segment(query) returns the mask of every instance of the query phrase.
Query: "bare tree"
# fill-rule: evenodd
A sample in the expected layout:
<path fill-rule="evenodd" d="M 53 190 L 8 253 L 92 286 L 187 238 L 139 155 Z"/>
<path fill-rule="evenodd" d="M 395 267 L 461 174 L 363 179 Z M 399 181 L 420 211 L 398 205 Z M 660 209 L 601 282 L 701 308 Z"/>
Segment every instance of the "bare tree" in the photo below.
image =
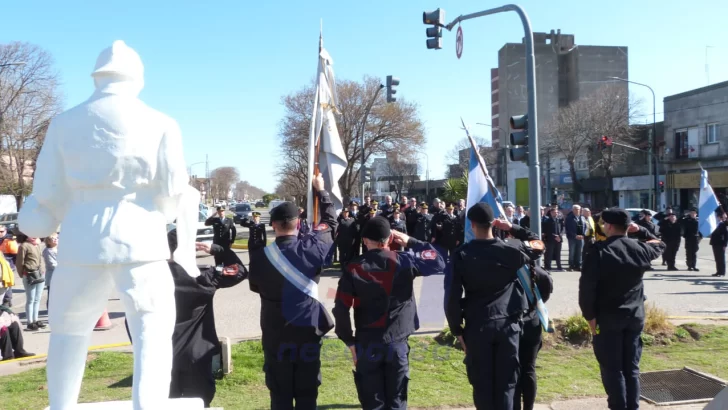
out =
<path fill-rule="evenodd" d="M 302 184 L 298 179 L 285 175 L 281 180 L 274 190 L 275 194 L 279 197 L 288 200 L 295 200 L 297 204 L 302 206 L 306 203 L 307 193 L 306 186 L 307 182 Z"/>
<path fill-rule="evenodd" d="M 419 118 L 417 105 L 403 100 L 393 104 L 386 103 L 384 96 L 381 92 L 371 109 L 362 137 L 361 127 L 366 108 L 380 86 L 380 79 L 365 77 L 362 82 L 343 80 L 337 81 L 337 107 L 340 114 L 336 115 L 337 127 L 347 159 L 347 167 L 339 183 L 342 193 L 346 197 L 351 197 L 358 193 L 361 158 L 361 142 L 364 137 L 364 156 L 365 162 L 372 156 L 384 155 L 387 151 L 415 152 L 421 149 L 425 142 L 423 125 Z M 295 191 L 301 190 L 303 195 L 307 194 L 308 143 L 313 107 L 314 86 L 310 85 L 283 97 L 282 102 L 285 109 L 285 116 L 281 122 L 279 136 L 282 158 L 278 177 Z"/>
<path fill-rule="evenodd" d="M 446 158 L 450 164 L 457 164 L 457 172 L 453 172 L 449 165 L 445 175 L 449 178 L 459 178 L 468 171 L 471 145 L 467 138 L 463 138 L 456 143 L 446 154 Z M 480 153 L 484 160 L 490 173 L 498 164 L 498 148 L 486 146 L 486 139 L 475 136 L 474 141 L 479 148 Z"/>
<path fill-rule="evenodd" d="M 53 66 L 53 60 L 50 54 L 37 46 L 28 43 L 15 42 L 8 44 L 0 45 L 0 193 L 14 195 L 19 210 L 22 206 L 23 198 L 32 192 L 32 179 L 37 158 L 51 119 L 61 111 L 61 98 L 58 88 L 58 75 Z M 9 65 L 20 62 L 26 63 L 22 65 Z"/>
<path fill-rule="evenodd" d="M 215 199 L 227 199 L 230 190 L 236 182 L 240 180 L 240 176 L 238 170 L 233 167 L 226 166 L 224 167 L 220 167 L 213 170 L 210 175 L 211 193 Z"/>
<path fill-rule="evenodd" d="M 609 85 L 599 89 L 588 97 L 576 101 L 558 110 L 553 119 L 547 126 L 544 142 L 545 149 L 563 156 L 568 164 L 575 194 L 581 193 L 581 186 L 576 175 L 576 162 L 578 157 L 587 155 L 590 147 L 595 147 L 602 135 L 609 136 L 613 141 L 626 143 L 632 141 L 633 135 L 629 126 L 630 119 L 635 116 L 634 112 L 638 104 L 630 101 L 625 89 L 617 86 Z M 604 170 L 606 178 L 611 178 L 611 173 L 614 167 L 624 162 L 626 155 L 622 150 L 613 150 L 609 149 L 597 155 L 593 162 L 593 168 L 600 168 Z"/>
<path fill-rule="evenodd" d="M 245 199 L 255 199 L 262 198 L 265 193 L 265 191 L 257 187 L 252 185 L 247 181 L 240 181 L 235 184 L 235 197 Z"/>
<path fill-rule="evenodd" d="M 388 161 L 384 170 L 387 176 L 383 178 L 388 180 L 390 186 L 394 188 L 395 196 L 394 200 L 399 201 L 406 190 L 408 192 L 412 190 L 415 181 L 419 180 L 418 171 L 418 165 L 416 160 L 412 154 L 406 157 L 402 156 L 397 156 Z"/>

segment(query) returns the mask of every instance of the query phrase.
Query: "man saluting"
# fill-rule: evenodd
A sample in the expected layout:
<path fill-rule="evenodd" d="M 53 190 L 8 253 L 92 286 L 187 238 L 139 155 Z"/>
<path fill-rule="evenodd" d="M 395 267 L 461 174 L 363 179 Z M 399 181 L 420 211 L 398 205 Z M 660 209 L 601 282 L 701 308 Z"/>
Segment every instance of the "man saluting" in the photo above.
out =
<path fill-rule="evenodd" d="M 321 222 L 306 234 L 299 237 L 297 229 L 299 213 L 296 205 L 286 201 L 271 210 L 271 224 L 275 232 L 275 242 L 261 249 L 250 252 L 250 272 L 249 277 L 251 290 L 261 295 L 261 324 L 266 380 L 271 398 L 271 409 L 294 409 L 294 402 L 296 409 L 315 409 L 319 385 L 321 380 L 320 369 L 321 338 L 334 327 L 333 321 L 319 300 L 318 285 L 321 267 L 331 263 L 333 242 L 332 233 L 337 225 L 335 212 L 328 193 L 324 189 L 324 180 L 320 174 L 313 179 L 313 186 L 318 195 L 321 212 Z"/>

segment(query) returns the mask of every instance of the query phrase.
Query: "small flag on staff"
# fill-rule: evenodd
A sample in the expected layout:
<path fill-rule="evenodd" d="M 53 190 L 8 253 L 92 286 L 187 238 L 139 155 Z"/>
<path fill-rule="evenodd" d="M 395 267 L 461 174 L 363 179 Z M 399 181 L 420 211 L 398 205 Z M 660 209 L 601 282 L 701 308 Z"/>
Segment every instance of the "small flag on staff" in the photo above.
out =
<path fill-rule="evenodd" d="M 485 162 L 481 155 L 475 142 L 471 136 L 467 127 L 461 117 L 462 124 L 471 146 L 469 163 L 467 201 L 467 209 L 479 202 L 484 202 L 489 204 L 493 210 L 496 218 L 504 214 L 502 206 L 502 198 L 487 170 Z M 474 238 L 469 221 L 466 216 L 465 231 L 465 242 L 468 242 Z"/>
<path fill-rule="evenodd" d="M 698 211 L 699 231 L 704 238 L 710 236 L 717 227 L 718 223 L 716 212 L 720 205 L 720 204 L 708 180 L 708 171 L 703 169 L 701 172 L 700 190 Z"/>

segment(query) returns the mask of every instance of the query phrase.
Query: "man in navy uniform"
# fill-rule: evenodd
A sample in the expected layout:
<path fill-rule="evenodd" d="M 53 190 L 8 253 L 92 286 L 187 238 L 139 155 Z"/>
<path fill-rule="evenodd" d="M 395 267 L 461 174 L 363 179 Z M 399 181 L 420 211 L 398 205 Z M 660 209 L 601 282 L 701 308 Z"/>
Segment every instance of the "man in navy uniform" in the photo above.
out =
<path fill-rule="evenodd" d="M 350 211 L 348 208 L 344 208 L 341 212 L 338 218 L 339 223 L 336 236 L 336 242 L 339 255 L 339 260 L 342 266 L 358 255 L 352 255 L 352 251 L 358 235 L 358 226 L 356 220 L 350 215 Z"/>
<path fill-rule="evenodd" d="M 514 405 L 514 395 L 519 373 L 519 346 L 524 314 L 529 308 L 528 301 L 517 275 L 517 271 L 532 260 L 520 249 L 493 236 L 493 227 L 511 230 L 509 224 L 496 220 L 492 209 L 488 204 L 480 202 L 469 208 L 467 215 L 475 239 L 456 249 L 452 258 L 451 271 L 446 273 L 446 286 L 445 311 L 451 333 L 458 338 L 466 354 L 465 361 L 468 378 L 473 388 L 473 396 L 476 408 L 485 409 L 512 410 Z"/>
<path fill-rule="evenodd" d="M 257 249 L 264 248 L 267 244 L 267 239 L 265 225 L 260 222 L 261 213 L 256 211 L 252 213 L 253 221 L 249 221 L 246 217 L 241 222 L 241 226 L 249 228 L 249 236 L 248 245 L 249 253 Z"/>
<path fill-rule="evenodd" d="M 403 233 L 391 230 L 389 221 L 383 217 L 374 217 L 363 227 L 362 238 L 368 249 L 362 256 L 345 266 L 338 285 L 336 301 L 333 311 L 336 321 L 336 334 L 350 349 L 356 369 L 354 375 L 359 399 L 363 409 L 407 409 L 407 385 L 409 377 L 409 352 L 408 337 L 419 328 L 413 285 L 415 277 L 443 273 L 445 262 L 432 245 L 412 238 Z M 399 252 L 388 250 L 392 242 L 410 248 L 413 252 Z M 353 331 L 350 318 L 350 308 L 354 308 L 356 336 Z"/>
<path fill-rule="evenodd" d="M 640 387 L 639 366 L 642 350 L 641 334 L 645 320 L 643 275 L 651 266 L 651 261 L 659 258 L 665 248 L 665 244 L 657 239 L 643 227 L 631 222 L 629 215 L 624 209 L 614 208 L 601 212 L 607 239 L 590 246 L 586 253 L 579 284 L 579 303 L 584 317 L 589 323 L 593 337 L 593 349 L 600 368 L 602 381 L 608 397 L 609 409 L 635 410 L 639 408 Z M 638 234 L 640 241 L 627 237 L 628 232 Z"/>
<path fill-rule="evenodd" d="M 711 276 L 720 277 L 725 276 L 726 268 L 726 261 L 725 257 L 726 247 L 728 244 L 728 228 L 726 220 L 726 214 L 720 208 L 718 219 L 719 222 L 716 228 L 711 235 L 710 242 L 713 252 L 716 265 L 716 273 Z"/>
<path fill-rule="evenodd" d="M 320 369 L 321 338 L 335 326 L 332 319 L 319 299 L 318 283 L 322 266 L 330 265 L 333 252 L 332 232 L 337 228 L 336 214 L 328 193 L 324 189 L 324 178 L 319 174 L 313 179 L 313 187 L 319 197 L 320 221 L 308 234 L 299 237 L 297 230 L 298 214 L 296 205 L 290 202 L 281 203 L 271 211 L 271 221 L 276 237 L 274 243 L 250 253 L 250 269 L 249 278 L 251 290 L 261 295 L 261 324 L 266 384 L 270 392 L 272 410 L 294 408 L 300 410 L 316 408 L 318 389 L 321 380 Z"/>
<path fill-rule="evenodd" d="M 415 239 L 422 241 L 431 242 L 431 233 L 430 229 L 431 227 L 432 215 L 428 213 L 428 206 L 426 203 L 422 203 L 418 208 L 420 212 L 416 217 L 415 223 L 411 232 L 408 227 L 408 231 Z"/>
<path fill-rule="evenodd" d="M 676 262 L 676 256 L 680 246 L 681 238 L 681 225 L 677 220 L 675 215 L 672 210 L 668 210 L 665 215 L 665 219 L 660 224 L 660 233 L 662 241 L 666 243 L 666 249 L 663 254 L 663 258 L 666 262 L 668 271 L 677 271 Z"/>
<path fill-rule="evenodd" d="M 683 232 L 683 236 L 685 239 L 686 263 L 689 271 L 700 271 L 697 267 L 697 254 L 702 236 L 699 231 L 699 224 L 697 218 L 697 208 L 690 208 L 689 215 L 681 219 L 681 223 Z"/>
<path fill-rule="evenodd" d="M 395 208 L 390 220 L 390 226 L 392 231 L 402 232 L 400 233 L 408 234 L 407 229 L 405 222 L 401 218 L 401 213 L 399 207 L 395 204 Z M 400 250 L 404 249 L 398 244 L 393 242 L 390 246 L 390 249 L 394 251 Z"/>
<path fill-rule="evenodd" d="M 225 217 L 225 211 L 223 207 L 219 206 L 216 208 L 217 213 L 209 217 L 205 222 L 205 226 L 213 226 L 213 230 L 214 234 L 213 239 L 213 244 L 221 246 L 225 250 L 230 250 L 236 238 L 237 232 L 233 219 Z M 222 253 L 218 253 L 214 257 L 216 266 L 222 264 Z"/>

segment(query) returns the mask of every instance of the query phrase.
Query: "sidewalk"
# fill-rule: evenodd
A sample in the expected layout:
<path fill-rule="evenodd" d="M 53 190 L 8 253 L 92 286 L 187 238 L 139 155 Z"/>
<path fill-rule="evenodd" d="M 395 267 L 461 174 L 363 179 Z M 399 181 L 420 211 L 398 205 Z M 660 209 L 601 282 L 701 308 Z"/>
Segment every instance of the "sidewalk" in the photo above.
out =
<path fill-rule="evenodd" d="M 607 405 L 606 398 L 591 398 L 587 399 L 582 399 L 554 402 L 550 405 L 544 404 L 536 404 L 533 410 L 609 410 Z M 708 403 L 686 405 L 670 406 L 654 406 L 643 401 L 640 405 L 640 410 L 655 410 L 659 409 L 668 410 L 702 410 Z M 475 407 L 469 407 L 467 408 L 458 408 L 458 410 L 476 410 Z"/>

